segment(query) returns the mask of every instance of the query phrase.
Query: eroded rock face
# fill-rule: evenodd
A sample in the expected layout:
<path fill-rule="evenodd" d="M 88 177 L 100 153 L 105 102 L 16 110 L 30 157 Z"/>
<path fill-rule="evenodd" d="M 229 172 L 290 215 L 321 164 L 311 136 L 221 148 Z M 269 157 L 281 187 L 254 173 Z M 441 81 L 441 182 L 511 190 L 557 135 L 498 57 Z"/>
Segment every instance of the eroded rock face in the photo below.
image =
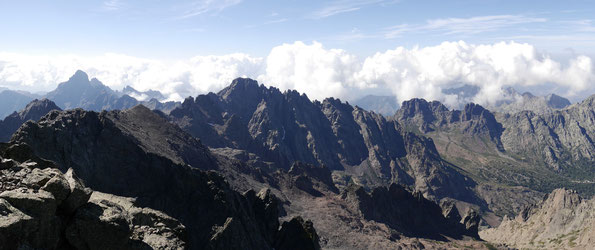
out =
<path fill-rule="evenodd" d="M 34 162 L 20 163 L 15 161 L 11 167 L 0 170 L 0 249 L 19 249 L 26 248 L 61 249 L 74 247 L 78 249 L 145 249 L 149 248 L 178 249 L 185 247 L 185 228 L 176 220 L 156 210 L 136 207 L 128 198 L 98 193 L 91 195 L 92 191 L 84 186 L 70 168 L 65 175 L 55 168 L 42 168 Z"/>
<path fill-rule="evenodd" d="M 501 120 L 505 128 L 502 138 L 505 150 L 531 159 L 538 164 L 543 164 L 557 171 L 564 172 L 579 170 L 579 174 L 593 174 L 593 159 L 595 159 L 595 110 L 595 94 L 580 103 L 570 106 L 565 109 L 543 114 L 537 114 L 531 111 L 525 111 L 513 114 L 503 115 Z"/>
<path fill-rule="evenodd" d="M 170 113 L 170 119 L 190 134 L 201 139 L 208 147 L 240 149 L 256 155 L 265 161 L 274 162 L 278 167 L 289 169 L 295 161 L 316 166 L 324 165 L 331 171 L 336 170 L 355 169 L 350 172 L 367 173 L 356 177 L 372 186 L 382 186 L 394 182 L 419 187 L 421 192 L 429 198 L 438 200 L 447 197 L 471 201 L 476 199 L 470 190 L 474 184 L 465 180 L 463 175 L 453 170 L 451 166 L 444 162 L 438 154 L 429 154 L 414 149 L 427 146 L 432 147 L 433 142 L 420 140 L 412 134 L 407 134 L 396 121 L 386 119 L 381 115 L 358 108 L 333 98 L 312 102 L 306 95 L 293 91 L 282 92 L 275 88 L 268 88 L 250 79 L 238 78 L 233 81 L 230 86 L 219 92 L 186 99 L 182 105 Z M 306 180 L 298 180 L 305 189 L 309 185 Z"/>
<path fill-rule="evenodd" d="M 496 120 L 494 115 L 488 110 L 477 104 L 472 103 L 466 104 L 462 110 L 450 110 L 438 101 L 427 102 L 426 100 L 414 98 L 408 101 L 404 101 L 402 106 L 393 117 L 398 121 L 409 126 L 413 125 L 420 131 L 424 133 L 433 131 L 437 129 L 448 130 L 454 130 L 464 134 L 473 135 L 483 135 L 488 137 L 496 146 L 499 150 L 503 150 L 502 146 L 501 137 L 503 129 L 501 124 Z"/>
<path fill-rule="evenodd" d="M 514 219 L 505 218 L 498 228 L 488 229 L 480 232 L 481 238 L 490 242 L 506 244 L 511 247 L 520 248 L 559 249 L 590 249 L 595 243 L 595 199 L 587 200 L 582 199 L 575 191 L 563 189 L 556 189 L 546 196 L 542 202 L 530 206 L 525 209 Z"/>

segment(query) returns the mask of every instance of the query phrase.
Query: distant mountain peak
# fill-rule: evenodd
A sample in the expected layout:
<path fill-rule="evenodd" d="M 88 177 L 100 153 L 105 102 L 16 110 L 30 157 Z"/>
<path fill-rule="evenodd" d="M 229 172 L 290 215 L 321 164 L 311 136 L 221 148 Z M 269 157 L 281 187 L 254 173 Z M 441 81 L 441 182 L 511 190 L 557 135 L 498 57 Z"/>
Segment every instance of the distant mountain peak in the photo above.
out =
<path fill-rule="evenodd" d="M 68 82 L 89 82 L 89 77 L 87 73 L 81 70 L 77 70 L 74 75 L 69 78 Z"/>
<path fill-rule="evenodd" d="M 240 87 L 244 88 L 251 87 L 258 87 L 259 85 L 257 81 L 250 78 L 241 78 L 241 77 L 233 80 L 230 86 L 230 88 L 236 88 Z"/>
<path fill-rule="evenodd" d="M 19 112 L 23 118 L 24 116 L 33 112 L 39 113 L 40 111 L 46 113 L 48 111 L 56 109 L 57 110 L 61 110 L 54 102 L 46 98 L 42 98 L 44 99 L 36 99 L 30 102 L 24 109 Z M 44 115 L 43 113 L 40 117 Z"/>
<path fill-rule="evenodd" d="M 545 99 L 550 107 L 558 109 L 564 108 L 572 104 L 570 102 L 567 98 L 562 97 L 555 94 L 550 94 L 545 97 Z"/>
<path fill-rule="evenodd" d="M 36 99 L 27 104 L 26 107 L 18 112 L 14 112 L 10 115 L 5 118 L 4 121 L 0 120 L 0 141 L 8 141 L 14 132 L 24 123 L 30 120 L 37 121 L 42 117 L 48 113 L 53 110 L 61 110 L 53 101 L 44 98 L 40 100 Z"/>

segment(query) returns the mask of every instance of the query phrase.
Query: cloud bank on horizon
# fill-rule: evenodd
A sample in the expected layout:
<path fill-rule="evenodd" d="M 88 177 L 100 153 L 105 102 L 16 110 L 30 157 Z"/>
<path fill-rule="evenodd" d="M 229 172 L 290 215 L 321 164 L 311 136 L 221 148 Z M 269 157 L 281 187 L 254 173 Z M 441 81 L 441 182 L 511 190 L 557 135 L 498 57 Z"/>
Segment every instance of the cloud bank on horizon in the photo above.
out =
<path fill-rule="evenodd" d="M 0 86 L 31 91 L 48 91 L 69 78 L 78 68 L 86 71 L 91 77 L 95 77 L 111 88 L 119 90 L 128 85 L 142 91 L 151 89 L 160 91 L 171 100 L 181 100 L 186 97 L 221 90 L 237 77 L 251 77 L 268 86 L 275 86 L 282 90 L 293 89 L 306 94 L 312 99 L 322 100 L 327 97 L 337 97 L 347 101 L 368 94 L 395 95 L 399 102 L 416 97 L 441 101 L 454 108 L 469 100 L 461 100 L 455 96 L 444 94 L 442 90 L 467 84 L 479 87 L 479 92 L 470 100 L 483 105 L 491 105 L 506 97 L 503 90 L 508 87 L 524 89 L 539 88 L 571 98 L 582 98 L 595 93 L 595 71 L 592 58 L 580 54 L 565 62 L 557 61 L 544 54 L 539 53 L 535 47 L 527 43 L 505 42 L 477 45 L 464 42 L 444 42 L 435 46 L 407 48 L 399 47 L 362 58 L 341 49 L 330 49 L 317 42 L 309 44 L 298 41 L 274 47 L 266 57 L 256 57 L 240 53 L 217 56 L 197 56 L 186 60 L 172 61 L 155 60 L 116 54 L 107 54 L 95 57 L 83 57 L 74 55 L 50 56 L 37 56 L 0 52 Z"/>

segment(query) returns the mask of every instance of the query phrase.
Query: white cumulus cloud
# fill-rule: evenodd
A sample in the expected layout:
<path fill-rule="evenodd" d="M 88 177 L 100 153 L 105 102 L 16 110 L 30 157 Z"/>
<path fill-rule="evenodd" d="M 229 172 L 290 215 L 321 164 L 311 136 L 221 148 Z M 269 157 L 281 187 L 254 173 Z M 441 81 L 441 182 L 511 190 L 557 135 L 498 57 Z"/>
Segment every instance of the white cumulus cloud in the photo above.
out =
<path fill-rule="evenodd" d="M 93 57 L 83 57 L 74 55 L 52 56 L 33 56 L 11 53 L 0 53 L 0 87 L 36 91 L 49 91 L 56 87 L 58 83 L 67 80 L 77 69 L 81 69 L 114 89 L 122 89 L 127 84 L 141 91 L 152 89 L 160 91 L 171 100 L 181 100 L 186 97 L 217 91 L 225 87 L 236 77 L 251 77 L 268 86 L 275 86 L 282 90 L 293 89 L 306 94 L 312 99 L 320 100 L 327 97 L 336 97 L 349 100 L 371 93 L 396 96 L 399 102 L 417 97 L 441 101 L 454 108 L 467 100 L 488 106 L 506 98 L 502 90 L 508 87 L 521 88 L 548 88 L 567 97 L 583 97 L 595 93 L 595 71 L 591 57 L 579 55 L 563 62 L 554 60 L 531 45 L 511 42 L 477 45 L 462 42 L 445 42 L 435 46 L 408 48 L 400 47 L 360 58 L 344 50 L 326 48 L 318 42 L 308 44 L 299 41 L 274 47 L 266 57 L 256 57 L 241 53 L 216 56 L 199 56 L 177 61 L 163 61 L 116 54 L 109 54 Z M 460 86 L 463 84 L 475 86 L 480 90 L 475 96 L 465 100 L 442 93 L 446 89 Z"/>

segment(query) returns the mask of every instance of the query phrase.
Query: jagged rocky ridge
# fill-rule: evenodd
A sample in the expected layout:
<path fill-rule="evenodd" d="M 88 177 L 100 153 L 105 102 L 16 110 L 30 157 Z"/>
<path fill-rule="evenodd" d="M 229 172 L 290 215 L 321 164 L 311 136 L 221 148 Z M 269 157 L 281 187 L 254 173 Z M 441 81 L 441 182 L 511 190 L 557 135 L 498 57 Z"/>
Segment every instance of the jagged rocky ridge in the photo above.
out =
<path fill-rule="evenodd" d="M 53 110 L 62 110 L 54 103 L 48 99 L 44 99 L 38 100 L 36 99 L 31 102 L 23 109 L 18 112 L 14 112 L 3 120 L 0 120 L 0 142 L 7 142 L 15 131 L 24 123 L 29 120 L 36 121 L 46 114 Z"/>
<path fill-rule="evenodd" d="M 83 249 L 180 249 L 186 246 L 186 232 L 184 226 L 174 219 L 156 210 L 134 206 L 134 199 L 131 199 L 92 191 L 84 186 L 71 169 L 64 174 L 47 162 L 38 163 L 30 160 L 22 163 L 14 160 L 0 157 L 0 249 L 66 249 L 70 248 Z M 20 152 L 21 157 L 27 152 Z M 9 151 L 16 150 L 12 147 Z"/>
<path fill-rule="evenodd" d="M 114 91 L 95 78 L 89 79 L 89 76 L 84 72 L 79 70 L 67 81 L 59 84 L 56 89 L 46 94 L 45 98 L 52 100 L 63 109 L 67 109 L 82 108 L 86 110 L 100 111 L 105 110 L 121 110 L 130 108 L 139 104 L 142 104 L 152 109 L 156 109 L 167 113 L 179 105 L 179 102 L 167 101 L 169 102 L 160 102 L 156 97 L 162 97 L 161 94 L 155 91 L 140 92 L 129 87 L 120 92 Z M 147 96 L 148 99 L 138 100 L 130 95 L 141 97 Z"/>
<path fill-rule="evenodd" d="M 187 98 L 180 107 L 173 110 L 169 116 L 172 121 L 183 129 L 201 140 L 205 145 L 215 148 L 232 148 L 246 151 L 285 168 L 297 161 L 315 165 L 323 165 L 332 170 L 342 171 L 347 174 L 341 178 L 352 178 L 371 187 L 397 182 L 413 186 L 427 197 L 436 200 L 447 197 L 470 201 L 474 201 L 475 197 L 469 190 L 474 184 L 471 180 L 467 179 L 441 158 L 435 149 L 432 141 L 403 130 L 399 124 L 380 115 L 355 107 L 332 98 L 326 99 L 322 102 L 309 100 L 307 96 L 294 91 L 281 92 L 275 88 L 267 88 L 250 79 L 238 78 L 228 87 L 216 94 L 200 95 L 195 98 Z"/>
<path fill-rule="evenodd" d="M 505 218 L 499 227 L 482 231 L 480 234 L 483 239 L 495 243 L 504 244 L 510 247 L 528 249 L 589 249 L 595 245 L 595 199 L 586 200 L 580 197 L 575 191 L 563 189 L 556 189 L 549 194 L 540 202 L 526 207 L 513 219 Z"/>
<path fill-rule="evenodd" d="M 495 179 L 493 175 L 503 171 L 516 171 L 513 169 L 505 169 L 485 171 L 480 168 L 469 169 L 470 162 L 482 166 L 501 166 L 516 165 L 527 166 L 527 171 L 512 173 L 515 177 L 502 180 L 512 183 L 527 185 L 528 178 L 534 178 L 533 188 L 548 192 L 565 180 L 559 178 L 570 178 L 571 183 L 592 183 L 595 163 L 595 145 L 592 138 L 595 134 L 595 115 L 593 101 L 594 95 L 581 102 L 563 109 L 539 115 L 528 110 L 512 114 L 493 113 L 474 104 L 468 104 L 463 111 L 449 110 L 438 102 L 428 102 L 419 98 L 404 102 L 402 109 L 397 112 L 394 119 L 401 123 L 408 129 L 432 137 L 442 155 L 448 156 L 450 161 L 469 171 L 483 171 L 478 174 L 488 179 Z M 589 189 L 588 185 L 578 185 L 574 188 L 584 191 Z M 550 179 L 558 183 L 543 184 Z M 533 174 L 540 175 L 535 177 L 526 177 Z"/>
<path fill-rule="evenodd" d="M 437 101 L 428 102 L 422 99 L 413 99 L 408 101 L 403 102 L 402 107 L 395 115 L 396 120 L 408 125 L 411 124 L 417 125 L 417 129 L 423 133 L 431 132 L 437 129 L 454 129 L 464 134 L 475 135 L 485 135 L 494 143 L 499 150 L 504 150 L 500 139 L 503 129 L 501 124 L 497 122 L 493 114 L 479 105 L 472 103 L 466 104 L 462 110 L 450 110 L 445 106 Z"/>
<path fill-rule="evenodd" d="M 278 232 L 278 208 L 275 197 L 265 190 L 257 194 L 249 191 L 241 194 L 231 189 L 222 177 L 216 173 L 201 171 L 221 167 L 215 157 L 196 139 L 166 121 L 161 114 L 153 112 L 140 105 L 126 111 L 95 112 L 78 109 L 65 111 L 52 111 L 36 123 L 27 121 L 14 135 L 7 150 L 8 155 L 19 156 L 17 148 L 30 148 L 34 155 L 54 162 L 62 172 L 71 167 L 89 187 L 102 192 L 129 197 L 135 197 L 135 205 L 159 210 L 177 219 L 185 226 L 188 233 L 188 246 L 192 249 L 271 249 L 286 244 L 281 238 L 283 230 L 306 231 L 310 242 L 295 241 L 316 246 L 315 232 L 307 222 L 302 229 L 292 224 Z"/>
<path fill-rule="evenodd" d="M 331 171 L 325 166 L 296 162 L 288 168 L 264 161 L 257 156 L 238 149 L 222 148 L 210 150 L 203 146 L 200 141 L 166 120 L 164 114 L 138 106 L 126 111 L 106 111 L 99 113 L 81 110 L 53 111 L 35 123 L 27 122 L 13 137 L 10 144 L 14 147 L 31 147 L 33 152 L 40 157 L 56 162 L 60 169 L 72 168 L 90 187 L 103 192 L 136 198 L 135 204 L 165 212 L 186 226 L 189 248 L 226 249 L 265 249 L 291 246 L 303 249 L 310 247 L 318 248 L 320 237 L 321 245 L 343 248 L 358 248 L 365 247 L 369 239 L 381 237 L 387 233 L 391 236 L 375 243 L 375 248 L 393 248 L 399 246 L 410 246 L 409 237 L 426 237 L 424 233 L 384 222 L 365 217 L 356 199 L 341 198 L 340 192 L 333 182 Z M 464 228 L 457 220 L 447 221 L 435 204 L 419 195 L 416 199 L 422 207 L 433 203 L 433 217 L 439 227 L 431 232 L 438 238 L 442 235 L 463 240 L 467 234 L 472 239 L 476 228 L 452 233 L 452 227 Z M 405 217 L 420 218 L 426 217 L 425 210 L 413 208 L 416 203 L 404 202 L 400 214 Z M 360 221 L 374 226 L 369 229 L 354 229 L 347 221 Z M 237 190 L 249 190 L 241 194 L 233 190 L 223 178 L 213 172 L 205 172 L 197 168 L 214 170 L 222 174 Z M 412 146 L 409 151 L 423 153 L 426 149 L 424 144 Z M 391 196 L 373 199 L 379 202 L 388 202 Z M 346 241 L 344 231 L 351 231 L 352 238 Z M 248 189 L 269 188 L 257 193 Z M 418 245 L 430 246 L 435 243 L 427 241 Z M 285 221 L 279 230 L 279 215 Z M 392 229 L 376 229 L 380 226 Z M 282 197 L 278 202 L 275 196 Z M 301 216 L 307 220 L 297 219 Z"/>

